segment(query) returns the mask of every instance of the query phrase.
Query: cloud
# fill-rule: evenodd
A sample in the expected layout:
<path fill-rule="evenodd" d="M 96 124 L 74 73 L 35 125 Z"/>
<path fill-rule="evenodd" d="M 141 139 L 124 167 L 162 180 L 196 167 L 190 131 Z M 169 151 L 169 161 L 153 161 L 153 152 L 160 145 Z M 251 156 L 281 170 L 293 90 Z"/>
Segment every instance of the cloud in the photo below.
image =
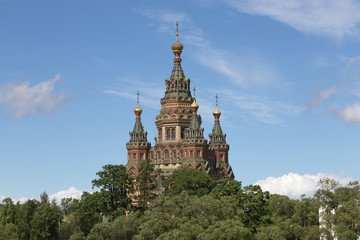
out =
<path fill-rule="evenodd" d="M 232 112 L 234 108 L 238 110 L 237 112 L 240 112 L 240 115 L 249 116 L 258 121 L 269 124 L 281 124 L 282 122 L 281 118 L 285 116 L 290 117 L 294 117 L 303 112 L 303 107 L 292 104 L 284 103 L 284 102 L 271 99 L 265 96 L 261 96 L 250 94 L 243 93 L 234 90 L 225 89 L 217 92 L 227 98 L 223 99 L 224 101 L 224 107 L 229 106 L 233 108 L 228 110 Z"/>
<path fill-rule="evenodd" d="M 343 178 L 337 175 L 318 173 L 315 175 L 306 174 L 302 175 L 295 173 L 290 172 L 290 173 L 284 175 L 280 177 L 269 177 L 264 180 L 261 180 L 255 183 L 256 185 L 260 185 L 262 189 L 271 193 L 285 195 L 291 198 L 295 198 L 296 199 L 300 198 L 302 194 L 306 194 L 307 197 L 312 197 L 315 192 L 319 187 L 318 182 L 320 178 L 328 177 L 340 182 L 340 184 L 345 185 L 354 179 L 348 178 Z"/>
<path fill-rule="evenodd" d="M 360 21 L 360 5 L 358 1 L 354 0 L 333 1 L 323 0 L 319 0 L 315 1 L 311 0 L 225 0 L 225 2 L 229 7 L 233 8 L 242 13 L 266 16 L 272 19 L 279 21 L 292 27 L 301 32 L 325 36 L 338 39 L 358 33 Z"/>
<path fill-rule="evenodd" d="M 351 65 L 351 64 L 355 62 L 360 60 L 360 56 L 355 57 L 349 58 L 346 68 L 346 71 Z"/>
<path fill-rule="evenodd" d="M 140 93 L 140 104 L 155 109 L 160 109 L 160 104 L 159 97 L 164 95 L 163 85 L 162 88 L 155 84 L 150 81 L 141 81 L 136 79 L 130 78 L 119 78 L 116 86 L 107 87 L 107 88 L 103 93 L 110 95 L 126 98 L 134 101 L 134 104 L 136 104 L 137 91 L 141 92 Z"/>
<path fill-rule="evenodd" d="M 72 186 L 68 189 L 66 190 L 62 190 L 58 192 L 53 194 L 49 194 L 49 199 L 51 200 L 55 199 L 57 203 L 60 203 L 62 198 L 71 198 L 80 199 L 82 194 L 85 191 L 81 190 L 80 190 Z M 87 192 L 90 192 L 88 189 Z"/>
<path fill-rule="evenodd" d="M 85 190 L 80 190 L 72 186 L 68 189 L 66 190 L 62 190 L 56 193 L 50 194 L 49 193 L 49 197 L 50 201 L 55 200 L 59 205 L 60 203 L 62 198 L 73 198 L 80 199 L 82 194 L 84 191 Z M 23 196 L 18 199 L 12 199 L 14 203 L 18 202 L 23 203 L 30 199 L 35 199 L 37 198 L 31 198 Z M 0 203 L 6 198 L 5 196 L 1 195 L 0 196 Z M 86 190 L 86 191 L 91 193 L 93 191 L 89 190 Z M 37 199 L 38 201 L 39 199 L 39 198 Z"/>
<path fill-rule="evenodd" d="M 157 28 L 158 32 L 169 33 L 174 33 L 176 29 L 175 23 L 177 22 L 177 21 L 181 23 L 180 28 L 185 24 L 189 22 L 190 20 L 186 14 L 181 12 L 174 12 L 166 10 L 162 10 L 146 9 L 147 10 L 139 9 L 134 9 L 135 12 L 147 17 L 157 22 L 158 23 Z"/>
<path fill-rule="evenodd" d="M 343 120 L 347 123 L 359 123 L 360 125 L 360 104 L 357 100 L 356 102 L 350 105 L 349 105 L 342 110 L 338 112 L 337 116 Z"/>
<path fill-rule="evenodd" d="M 274 87 L 278 89 L 286 88 L 289 84 L 283 81 L 280 75 L 271 64 L 262 57 L 255 56 L 255 54 L 245 53 L 240 54 L 222 49 L 213 47 L 211 42 L 204 35 L 202 29 L 196 26 L 188 14 L 180 13 L 180 17 L 168 10 L 135 10 L 139 13 L 149 18 L 153 21 L 152 25 L 158 28 L 159 32 L 163 30 L 169 33 L 174 33 L 175 29 L 174 23 L 179 19 L 181 27 L 185 25 L 184 30 L 180 32 L 180 41 L 191 49 L 188 54 L 196 60 L 202 65 L 222 75 L 231 85 L 235 85 L 233 89 L 240 88 L 253 91 L 262 91 L 266 88 L 271 87 L 273 93 Z M 273 124 L 277 124 L 281 123 L 280 115 L 292 116 L 299 113 L 299 107 L 277 101 L 266 97 L 249 94 L 239 93 L 239 91 L 230 91 L 224 94 L 232 104 L 235 100 L 235 106 L 253 118 L 264 123 Z M 128 98 L 128 90 L 122 87 L 114 91 L 107 91 L 107 93 Z M 213 121 L 211 104 L 207 104 L 207 110 L 211 108 L 210 114 L 205 115 L 205 119 Z M 155 95 L 153 101 L 158 100 L 159 95 Z M 204 111 L 203 105 L 201 105 L 200 113 Z M 168 13 L 163 17 L 162 13 Z M 146 87 L 146 92 L 150 91 Z M 209 92 L 213 89 L 207 89 Z"/>
<path fill-rule="evenodd" d="M 46 81 L 41 82 L 33 86 L 28 82 L 9 83 L 6 85 L 0 87 L 0 105 L 5 106 L 6 110 L 10 114 L 16 119 L 22 118 L 26 116 L 39 114 L 46 113 L 54 113 L 60 109 L 63 106 L 69 102 L 66 98 L 67 95 L 62 91 L 58 92 L 54 92 L 55 83 L 59 81 L 61 76 L 62 75 L 58 74 L 53 78 Z"/>
<path fill-rule="evenodd" d="M 338 93 L 338 91 L 336 87 L 334 86 L 330 88 L 322 91 L 316 94 L 316 95 L 310 103 L 308 104 L 307 111 L 311 111 L 319 106 L 327 100 L 328 100 L 329 97 L 337 93 Z"/>

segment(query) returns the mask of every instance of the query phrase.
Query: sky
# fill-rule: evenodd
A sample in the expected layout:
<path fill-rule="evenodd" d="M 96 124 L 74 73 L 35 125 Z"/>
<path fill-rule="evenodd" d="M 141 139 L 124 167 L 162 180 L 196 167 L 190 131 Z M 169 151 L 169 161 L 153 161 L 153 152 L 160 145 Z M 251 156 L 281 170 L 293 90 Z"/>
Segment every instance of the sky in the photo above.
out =
<path fill-rule="evenodd" d="M 144 1 L 117 1 L 71 0 L 53 1 L 0 0 L 0 200 L 6 197 L 21 201 L 37 197 L 45 191 L 56 199 L 63 197 L 79 197 L 82 191 L 92 191 L 91 181 L 96 178 L 96 174 L 105 164 L 126 164 L 126 144 L 135 121 L 136 91 L 140 90 L 140 105 L 143 109 L 142 122 L 152 144 L 156 133 L 155 118 L 160 109 L 160 98 L 164 96 L 165 88 L 164 80 L 170 77 L 173 64 L 171 45 L 175 42 L 176 22 L 179 21 L 179 40 L 184 45 L 182 67 L 186 77 L 191 78 L 191 87 L 197 87 L 196 96 L 205 136 L 211 132 L 214 120 L 212 114 L 215 107 L 215 95 L 218 94 L 222 128 L 230 145 L 229 160 L 237 180 L 244 185 L 259 184 L 263 189 L 297 198 L 303 193 L 312 196 L 320 177 L 332 177 L 343 184 L 359 179 L 360 159 L 359 143 L 360 111 L 360 2 L 352 0 L 290 0 L 254 0 Z"/>

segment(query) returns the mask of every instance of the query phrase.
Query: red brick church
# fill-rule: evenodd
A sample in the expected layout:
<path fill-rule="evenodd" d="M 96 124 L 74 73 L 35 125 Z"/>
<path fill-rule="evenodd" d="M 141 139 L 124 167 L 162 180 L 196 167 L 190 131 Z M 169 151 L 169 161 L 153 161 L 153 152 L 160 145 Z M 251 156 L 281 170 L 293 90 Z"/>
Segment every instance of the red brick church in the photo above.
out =
<path fill-rule="evenodd" d="M 207 173 L 214 179 L 227 178 L 234 179 L 234 175 L 228 159 L 229 144 L 226 143 L 226 135 L 222 131 L 220 123 L 220 117 L 221 113 L 218 109 L 217 96 L 216 97 L 216 108 L 213 113 L 214 117 L 214 126 L 209 136 L 209 141 L 203 137 L 204 130 L 201 126 L 201 117 L 197 112 L 199 106 L 196 102 L 194 88 L 194 96 L 191 96 L 190 79 L 185 77 L 184 73 L 181 66 L 181 54 L 184 46 L 179 42 L 178 35 L 176 32 L 176 41 L 171 47 L 175 56 L 173 60 L 174 66 L 170 78 L 165 80 L 165 92 L 164 97 L 160 99 L 161 107 L 160 114 L 156 116 L 155 121 L 157 131 L 157 135 L 155 139 L 155 146 L 151 146 L 147 139 L 147 132 L 145 131 L 141 122 L 141 116 L 142 110 L 139 106 L 139 93 L 138 96 L 137 106 L 134 110 L 136 117 L 134 128 L 130 133 L 130 140 L 126 145 L 128 152 L 127 173 L 134 177 L 139 173 L 140 164 L 148 158 L 155 166 L 160 174 L 164 179 L 168 176 L 177 168 L 182 167 L 198 169 Z"/>

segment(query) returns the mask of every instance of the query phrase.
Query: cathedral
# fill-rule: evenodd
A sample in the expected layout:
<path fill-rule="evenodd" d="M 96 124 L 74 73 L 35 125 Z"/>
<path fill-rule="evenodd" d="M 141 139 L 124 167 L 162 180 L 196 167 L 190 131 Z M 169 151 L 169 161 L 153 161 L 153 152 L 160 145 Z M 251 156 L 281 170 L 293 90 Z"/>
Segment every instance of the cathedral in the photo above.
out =
<path fill-rule="evenodd" d="M 147 132 L 145 131 L 141 122 L 141 116 L 142 110 L 139 105 L 139 94 L 138 92 L 137 107 L 133 110 L 136 116 L 135 123 L 133 130 L 129 133 L 130 139 L 126 146 L 128 152 L 127 165 L 127 171 L 129 175 L 134 177 L 138 176 L 140 164 L 147 159 L 151 161 L 162 178 L 166 178 L 176 169 L 181 167 L 198 169 L 205 172 L 214 179 L 227 178 L 234 179 L 234 175 L 231 167 L 228 161 L 229 144 L 226 143 L 226 135 L 222 131 L 220 123 L 220 117 L 221 113 L 218 109 L 217 95 L 216 98 L 216 108 L 213 113 L 214 119 L 214 126 L 209 136 L 209 142 L 204 136 L 204 130 L 201 126 L 201 117 L 197 112 L 199 106 L 196 102 L 195 93 L 195 87 L 192 97 L 190 85 L 190 79 L 185 77 L 184 73 L 181 66 L 181 54 L 184 47 L 179 41 L 178 32 L 176 34 L 176 41 L 171 47 L 174 54 L 174 65 L 170 78 L 165 80 L 165 92 L 164 97 L 160 99 L 161 107 L 160 114 L 156 116 L 155 121 L 157 132 L 154 147 L 147 139 Z"/>

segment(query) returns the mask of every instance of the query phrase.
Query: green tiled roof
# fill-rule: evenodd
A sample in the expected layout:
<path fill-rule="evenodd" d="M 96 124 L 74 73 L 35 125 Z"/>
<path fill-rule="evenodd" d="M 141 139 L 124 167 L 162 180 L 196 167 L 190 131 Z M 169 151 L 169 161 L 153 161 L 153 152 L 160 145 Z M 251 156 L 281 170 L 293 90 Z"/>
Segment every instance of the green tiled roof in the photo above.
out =
<path fill-rule="evenodd" d="M 197 115 L 194 115 L 191 120 L 190 125 L 190 127 L 188 128 L 195 130 L 199 128 L 200 128 L 200 123 L 199 119 Z"/>
<path fill-rule="evenodd" d="M 175 80 L 184 79 L 185 77 L 185 76 L 180 64 L 174 64 L 174 65 L 170 79 L 177 79 Z"/>
<path fill-rule="evenodd" d="M 135 133 L 140 133 L 144 132 L 144 130 L 140 119 L 136 119 L 136 121 L 132 132 Z"/>
<path fill-rule="evenodd" d="M 215 122 L 212 132 L 213 135 L 222 135 L 222 130 L 219 122 Z"/>

